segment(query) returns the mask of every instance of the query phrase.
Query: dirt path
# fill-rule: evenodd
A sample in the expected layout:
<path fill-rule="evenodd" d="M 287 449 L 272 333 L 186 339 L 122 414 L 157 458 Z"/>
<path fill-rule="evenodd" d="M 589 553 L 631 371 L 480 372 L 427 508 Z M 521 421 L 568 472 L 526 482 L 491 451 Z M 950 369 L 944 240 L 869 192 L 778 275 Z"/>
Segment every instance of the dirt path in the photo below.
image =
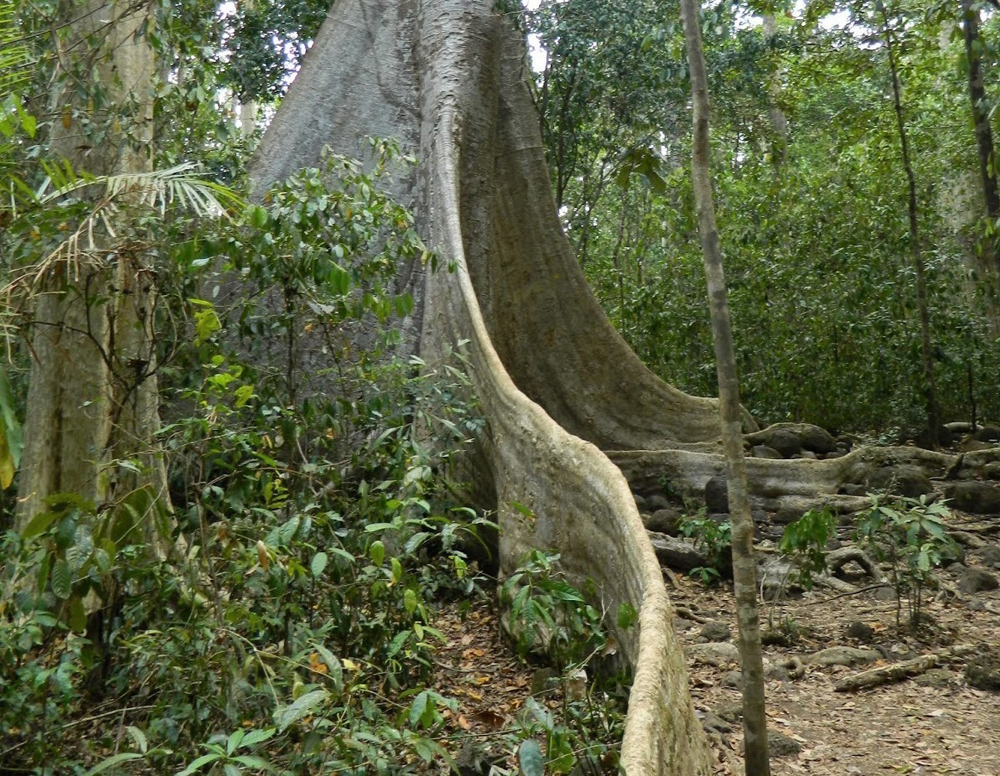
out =
<path fill-rule="evenodd" d="M 768 646 L 764 652 L 773 663 L 840 645 L 876 650 L 884 655 L 872 664 L 850 667 L 805 665 L 805 675 L 798 679 L 770 679 L 766 689 L 771 728 L 789 737 L 772 754 L 773 776 L 797 774 L 938 774 L 959 773 L 980 776 L 1000 776 L 1000 694 L 969 688 L 963 676 L 964 663 L 957 661 L 908 680 L 855 693 L 834 692 L 834 682 L 865 669 L 932 652 L 951 642 L 1000 646 L 1000 617 L 984 607 L 1000 604 L 1000 592 L 978 593 L 964 601 L 933 600 L 927 609 L 936 622 L 932 631 L 918 639 L 898 636 L 895 627 L 896 605 L 874 592 L 832 600 L 829 591 L 818 590 L 787 603 L 775 614 L 795 640 L 791 646 Z M 712 666 L 694 658 L 689 660 L 695 704 L 720 730 L 722 742 L 738 752 L 742 736 L 737 717 L 740 701 L 739 689 L 725 685 L 736 665 Z M 686 606 L 711 621 L 724 623 L 735 631 L 735 615 L 731 592 L 722 589 L 708 590 L 693 580 L 680 578 L 671 593 L 676 606 Z M 679 618 L 679 631 L 686 647 L 704 642 L 701 624 Z M 860 621 L 871 628 L 871 637 L 859 639 L 844 634 L 849 624 Z"/>

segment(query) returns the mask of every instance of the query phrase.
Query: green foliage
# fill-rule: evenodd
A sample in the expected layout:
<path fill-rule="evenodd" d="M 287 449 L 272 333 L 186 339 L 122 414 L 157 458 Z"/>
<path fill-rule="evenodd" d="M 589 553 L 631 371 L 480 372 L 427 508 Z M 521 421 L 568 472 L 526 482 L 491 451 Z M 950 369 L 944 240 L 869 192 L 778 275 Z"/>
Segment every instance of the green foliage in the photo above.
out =
<path fill-rule="evenodd" d="M 602 626 L 600 613 L 586 601 L 585 595 L 564 579 L 557 566 L 560 555 L 533 549 L 517 569 L 504 582 L 500 589 L 500 604 L 510 611 L 510 631 L 519 654 L 524 657 L 535 651 L 545 655 L 561 670 L 567 666 L 583 663 L 603 648 L 607 640 Z"/>
<path fill-rule="evenodd" d="M 809 510 L 797 520 L 787 525 L 778 545 L 779 551 L 791 558 L 797 568 L 796 581 L 809 591 L 813 585 L 813 575 L 823 573 L 826 569 L 826 546 L 836 526 L 836 520 L 828 510 Z"/>
<path fill-rule="evenodd" d="M 584 692 L 563 700 L 561 717 L 534 698 L 528 698 L 519 721 L 525 738 L 518 748 L 518 760 L 523 774 L 539 774 L 543 773 L 566 774 L 586 763 L 593 769 L 601 768 L 601 772 L 614 772 L 618 765 L 618 748 L 623 730 L 625 702 L 625 694 L 620 687 L 595 684 Z M 537 739 L 543 739 L 545 743 L 545 754 L 543 758 Z"/>
<path fill-rule="evenodd" d="M 766 422 L 803 419 L 834 429 L 886 432 L 891 441 L 921 428 L 922 378 L 913 270 L 909 267 L 904 172 L 901 167 L 884 48 L 863 43 L 872 7 L 857 7 L 847 24 L 828 18 L 821 4 L 778 18 L 777 36 L 766 40 L 760 27 L 738 23 L 736 6 L 705 9 L 703 25 L 713 107 L 713 183 L 726 265 L 743 403 Z M 609 8 L 588 3 L 543 3 L 527 23 L 547 47 L 546 69 L 537 76 L 544 139 L 563 222 L 596 294 L 615 325 L 642 359 L 667 381 L 695 395 L 715 394 L 714 356 L 704 295 L 704 278 L 687 167 L 690 129 L 680 31 L 668 22 L 677 12 L 654 2 Z M 940 45 L 956 19 L 933 19 L 911 4 L 888 9 L 898 31 L 906 116 L 918 182 L 920 228 L 925 244 L 937 392 L 947 420 L 997 415 L 1000 355 L 995 334 L 996 299 L 990 297 L 988 242 L 979 212 L 977 160 L 959 39 Z M 784 110 L 790 131 L 778 165 L 770 108 Z M 983 52 L 988 96 L 996 94 L 994 50 Z M 995 26 L 984 28 L 984 42 L 995 37 Z M 665 185 L 643 174 L 648 167 Z"/>
<path fill-rule="evenodd" d="M 680 530 L 683 536 L 695 539 L 695 547 L 705 553 L 709 561 L 707 566 L 692 569 L 690 574 L 700 579 L 702 583 L 707 585 L 716 583 L 721 579 L 722 573 L 731 568 L 731 523 L 727 520 L 720 522 L 700 515 L 684 518 L 680 524 Z"/>
<path fill-rule="evenodd" d="M 533 549 L 517 569 L 502 584 L 500 590 L 500 604 L 509 611 L 510 630 L 515 642 L 515 648 L 522 657 L 527 657 L 529 653 L 541 653 L 561 670 L 568 666 L 584 663 L 607 644 L 600 613 L 586 601 L 585 594 L 568 583 L 557 568 L 559 555 Z"/>
<path fill-rule="evenodd" d="M 957 545 L 947 532 L 945 521 L 951 514 L 944 502 L 929 503 L 923 495 L 918 499 L 895 497 L 884 503 L 873 494 L 871 507 L 860 516 L 857 528 L 859 542 L 878 559 L 890 565 L 893 585 L 897 600 L 897 628 L 900 624 L 902 598 L 907 600 L 910 626 L 915 630 L 920 626 L 924 591 L 933 582 L 933 572 L 944 560 L 956 557 Z"/>
<path fill-rule="evenodd" d="M 464 552 L 493 526 L 484 515 L 454 503 L 442 483 L 451 457 L 481 428 L 459 354 L 436 371 L 392 358 L 394 321 L 411 310 L 411 299 L 389 291 L 396 261 L 430 259 L 412 229 L 412 217 L 379 190 L 395 151 L 391 144 L 373 143 L 373 167 L 330 156 L 323 171 L 304 171 L 234 222 L 201 225 L 199 237 L 163 247 L 176 261 L 163 272 L 163 295 L 186 335 L 165 354 L 161 380 L 175 408 L 160 434 L 170 455 L 174 526 L 148 490 L 139 489 L 97 506 L 68 493 L 59 495 L 4 547 L 0 601 L 0 671 L 19 680 L 0 688 L 0 761 L 18 768 L 48 762 L 54 772 L 109 772 L 139 764 L 155 773 L 225 773 L 330 769 L 350 774 L 415 772 L 447 754 L 436 740 L 453 702 L 425 687 L 440 636 L 432 621 L 435 598 L 476 595 L 477 565 Z M 84 715 L 90 693 L 114 698 L 135 730 L 132 749 L 99 759 L 114 747 L 113 734 L 88 735 L 87 752 L 71 753 L 51 731 Z M 248 359 L 239 334 L 275 335 L 279 341 L 315 332 L 334 368 L 312 375 L 316 384 L 304 385 L 302 350 L 289 346 L 271 371 Z M 227 260 L 247 283 L 246 303 L 229 310 L 212 290 L 217 269 Z M 427 449 L 415 441 L 414 425 L 435 429 L 439 446 Z M 349 327 L 374 324 L 367 349 L 353 344 Z M 207 299 L 188 292 L 197 281 Z M 133 461 L 114 461 L 111 467 L 136 467 Z M 166 547 L 167 560 L 152 548 Z"/>

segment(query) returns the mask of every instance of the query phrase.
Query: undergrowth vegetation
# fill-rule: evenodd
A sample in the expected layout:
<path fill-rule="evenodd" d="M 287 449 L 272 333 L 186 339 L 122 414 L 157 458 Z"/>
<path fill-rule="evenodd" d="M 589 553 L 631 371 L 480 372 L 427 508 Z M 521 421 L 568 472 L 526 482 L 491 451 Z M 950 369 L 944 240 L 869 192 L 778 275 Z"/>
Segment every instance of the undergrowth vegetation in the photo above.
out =
<path fill-rule="evenodd" d="M 435 259 L 414 233 L 411 214 L 379 191 L 394 164 L 408 164 L 392 143 L 372 141 L 370 166 L 329 154 L 322 169 L 304 170 L 228 220 L 177 219 L 164 253 L 161 312 L 182 335 L 159 346 L 165 422 L 158 436 L 170 465 L 170 503 L 144 485 L 98 505 L 74 493 L 58 493 L 20 530 L 3 534 L 0 600 L 0 695 L 0 762 L 7 773 L 64 774 L 412 773 L 449 763 L 462 743 L 453 723 L 457 702 L 434 690 L 435 650 L 446 637 L 433 625 L 436 605 L 492 595 L 484 571 L 493 566 L 490 516 L 462 504 L 451 465 L 482 427 L 459 352 L 432 367 L 406 355 L 399 324 L 413 309 L 412 298 L 391 288 L 398 262 L 417 260 L 434 272 Z M 553 683 L 562 710 L 532 700 L 517 726 L 502 734 L 508 753 L 535 736 L 545 741 L 550 772 L 567 773 L 581 753 L 607 759 L 619 740 L 624 703 L 620 681 L 580 683 L 579 674 L 607 643 L 599 613 L 557 575 L 552 557 L 538 554 L 517 573 L 516 616 L 549 623 L 551 658 L 575 681 L 570 692 Z M 108 470 L 139 468 L 140 460 L 109 460 Z M 532 747 L 520 751 L 531 773 Z M 361 349 L 356 335 L 361 326 L 369 333 Z"/>

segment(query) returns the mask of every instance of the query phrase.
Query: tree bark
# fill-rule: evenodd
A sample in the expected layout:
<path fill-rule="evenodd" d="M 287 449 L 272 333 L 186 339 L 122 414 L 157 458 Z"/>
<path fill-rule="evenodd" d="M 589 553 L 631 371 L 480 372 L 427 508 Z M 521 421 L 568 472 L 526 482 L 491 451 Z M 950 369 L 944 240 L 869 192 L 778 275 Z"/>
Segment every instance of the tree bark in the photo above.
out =
<path fill-rule="evenodd" d="M 982 44 L 979 24 L 980 20 L 978 8 L 974 6 L 974 0 L 962 0 L 963 18 L 963 34 L 968 67 L 967 78 L 979 160 L 979 166 L 987 215 L 993 222 L 994 230 L 1000 215 L 1000 193 L 994 168 L 994 147 L 991 128 L 986 107 L 986 95 L 981 65 L 981 54 Z M 989 252 L 991 261 L 1000 260 L 994 248 L 995 240 L 991 239 Z M 1000 265 L 993 267 L 994 271 L 1000 273 Z"/>
<path fill-rule="evenodd" d="M 776 169 L 780 168 L 785 159 L 788 143 L 788 124 L 787 117 L 784 111 L 778 104 L 778 98 L 780 94 L 780 84 L 777 71 L 771 73 L 768 84 L 769 113 L 774 139 L 772 143 L 772 161 Z M 777 33 L 776 17 L 773 12 L 763 13 L 762 22 L 762 29 L 765 40 L 772 46 Z"/>
<path fill-rule="evenodd" d="M 926 272 L 919 240 L 915 176 L 911 162 L 908 139 L 902 105 L 900 85 L 892 35 L 886 10 L 882 0 L 876 0 L 883 20 L 883 35 L 885 40 L 891 75 L 894 107 L 901 147 L 902 160 L 908 181 L 908 216 L 911 258 L 916 278 L 916 292 L 921 334 L 921 351 L 924 382 L 923 388 L 930 443 L 936 448 L 939 443 L 940 420 L 936 395 L 929 315 L 929 306 L 926 281 Z"/>
<path fill-rule="evenodd" d="M 159 426 L 153 322 L 157 294 L 148 257 L 142 243 L 117 241 L 105 233 L 77 262 L 55 261 L 43 277 L 35 301 L 35 319 L 29 342 L 32 363 L 25 422 L 25 444 L 21 465 L 16 523 L 20 529 L 45 506 L 46 499 L 58 493 L 75 493 L 98 505 L 124 497 L 140 488 L 149 488 L 153 497 L 144 527 L 149 541 L 155 541 L 153 510 L 167 501 L 165 465 L 154 438 Z M 74 168 L 98 175 L 147 172 L 151 169 L 154 57 L 145 36 L 137 34 L 152 12 L 150 7 L 96 0 L 82 7 L 68 7 L 69 34 L 54 33 L 63 87 L 52 96 L 52 112 L 61 119 L 54 122 L 49 144 L 53 155 L 68 160 Z M 99 97 L 87 97 L 95 75 L 106 91 Z M 118 467 L 113 462 L 128 459 L 133 465 Z"/>
<path fill-rule="evenodd" d="M 699 5 L 693 0 L 680 0 L 693 96 L 694 130 L 692 160 L 692 180 L 707 282 L 710 313 L 717 366 L 720 406 L 721 433 L 727 472 L 727 483 L 732 539 L 734 590 L 737 608 L 738 638 L 743 676 L 743 717 L 747 776 L 768 776 L 770 772 L 765 708 L 764 679 L 757 600 L 757 578 L 753 542 L 754 528 L 749 498 L 741 428 L 739 388 L 720 241 L 716 222 L 709 171 L 710 134 L 708 84 L 701 39 Z"/>

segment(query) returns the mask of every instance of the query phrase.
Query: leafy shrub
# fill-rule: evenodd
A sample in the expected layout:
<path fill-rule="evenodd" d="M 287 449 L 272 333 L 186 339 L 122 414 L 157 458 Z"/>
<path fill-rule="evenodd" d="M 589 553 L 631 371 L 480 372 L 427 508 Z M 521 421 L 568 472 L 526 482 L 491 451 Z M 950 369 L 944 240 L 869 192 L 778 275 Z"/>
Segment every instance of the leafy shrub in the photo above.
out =
<path fill-rule="evenodd" d="M 860 516 L 857 531 L 859 542 L 879 560 L 889 563 L 897 602 L 896 621 L 900 627 L 902 599 L 906 597 L 911 628 L 917 629 L 921 622 L 924 589 L 933 581 L 933 571 L 946 559 L 956 557 L 958 547 L 949 535 L 944 521 L 949 517 L 950 511 L 943 502 L 929 503 L 924 495 L 919 498 L 895 497 L 883 504 L 880 496 L 872 495 L 870 508 Z"/>
<path fill-rule="evenodd" d="M 515 642 L 515 648 L 522 657 L 527 657 L 530 652 L 544 654 L 559 670 L 585 662 L 603 647 L 606 641 L 600 613 L 586 601 L 584 593 L 569 584 L 558 569 L 559 554 L 532 550 L 517 569 L 503 583 L 500 589 L 500 602 L 509 612 L 510 632 Z"/>
<path fill-rule="evenodd" d="M 706 554 L 709 563 L 705 566 L 692 569 L 690 574 L 700 579 L 703 584 L 712 584 L 721 579 L 722 574 L 731 569 L 731 525 L 728 520 L 719 522 L 700 514 L 693 517 L 686 517 L 681 521 L 680 530 L 683 536 L 694 539 L 695 547 Z"/>

